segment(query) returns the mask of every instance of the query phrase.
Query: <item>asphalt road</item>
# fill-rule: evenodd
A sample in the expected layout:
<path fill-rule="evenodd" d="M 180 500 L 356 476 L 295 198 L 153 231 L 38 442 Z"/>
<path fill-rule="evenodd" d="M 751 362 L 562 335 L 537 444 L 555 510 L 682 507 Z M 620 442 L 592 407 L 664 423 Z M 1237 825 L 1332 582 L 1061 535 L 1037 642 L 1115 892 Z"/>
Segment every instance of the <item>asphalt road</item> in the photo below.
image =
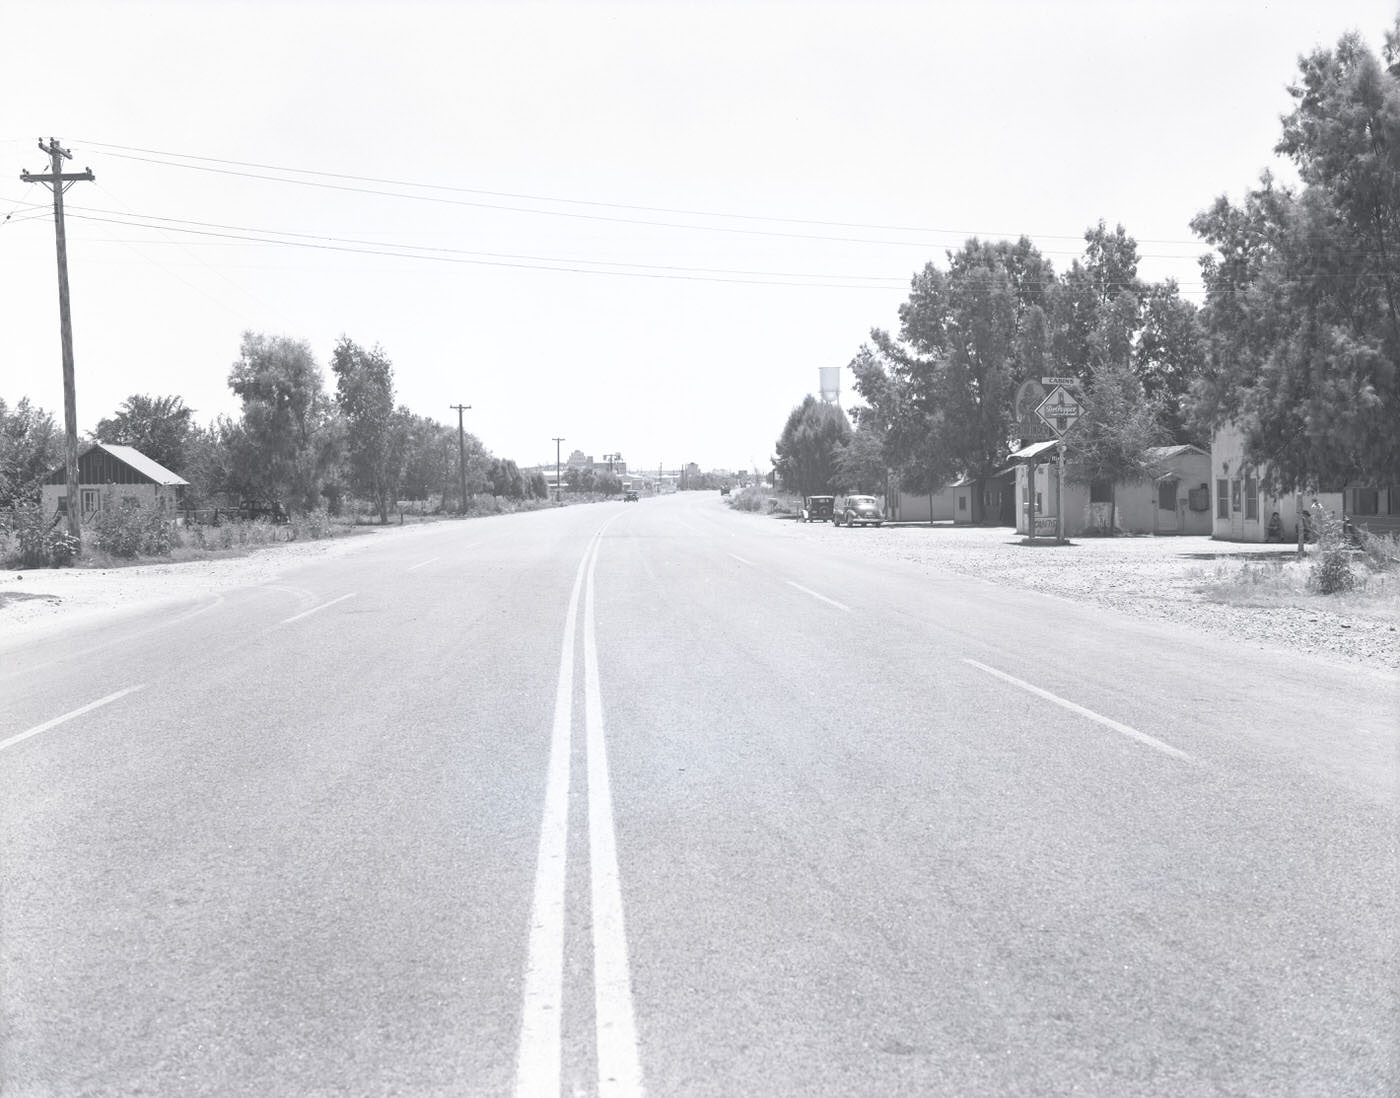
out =
<path fill-rule="evenodd" d="M 0 634 L 0 1095 L 951 1095 L 1394 1095 L 1400 1091 L 1400 690 L 1395 676 L 1232 645 L 1207 635 L 952 576 L 931 579 L 865 550 L 891 530 L 829 531 L 729 512 L 714 495 L 691 494 L 419 528 L 286 572 L 274 583 L 21 644 Z"/>

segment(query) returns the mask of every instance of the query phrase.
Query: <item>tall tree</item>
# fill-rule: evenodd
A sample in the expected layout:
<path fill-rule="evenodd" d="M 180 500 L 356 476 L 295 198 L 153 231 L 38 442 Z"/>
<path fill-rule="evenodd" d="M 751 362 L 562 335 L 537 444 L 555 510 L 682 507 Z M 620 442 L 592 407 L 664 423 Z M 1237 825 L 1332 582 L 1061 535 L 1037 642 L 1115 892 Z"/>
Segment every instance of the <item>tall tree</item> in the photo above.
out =
<path fill-rule="evenodd" d="M 1205 367 L 1205 338 L 1196 306 L 1181 298 L 1175 281 L 1168 281 L 1144 287 L 1142 321 L 1133 350 L 1134 367 L 1147 396 L 1157 402 L 1162 425 L 1172 442 L 1209 446 L 1210 438 L 1194 430 L 1190 423 L 1193 384 Z"/>
<path fill-rule="evenodd" d="M 1162 398 L 1149 396 L 1143 384 L 1128 363 L 1109 361 L 1100 366 L 1083 398 L 1084 413 L 1066 440 L 1066 449 L 1074 463 L 1067 478 L 1086 484 L 1107 483 L 1110 493 L 1109 531 L 1116 526 L 1116 488 L 1121 483 L 1139 482 L 1150 477 L 1152 470 L 1148 448 L 1167 442 L 1168 434 L 1161 421 Z"/>
<path fill-rule="evenodd" d="M 184 476 L 189 459 L 188 449 L 195 430 L 193 412 L 178 395 L 156 396 L 135 394 L 125 400 L 114 415 L 99 421 L 94 432 L 97 440 L 108 443 L 131 446 L 172 471 Z"/>
<path fill-rule="evenodd" d="M 842 491 L 861 493 L 883 493 L 887 486 L 888 469 L 884 454 L 885 436 L 874 417 L 860 412 L 854 431 L 848 441 L 836 451 L 834 485 Z"/>
<path fill-rule="evenodd" d="M 39 503 L 42 482 L 64 461 L 63 438 L 56 427 L 52 414 L 32 404 L 27 397 L 21 397 L 14 407 L 8 406 L 4 399 L 0 397 L 0 508 L 10 509 L 23 504 Z"/>
<path fill-rule="evenodd" d="M 912 279 L 910 298 L 899 310 L 901 324 L 898 341 L 879 329 L 871 333 L 878 355 L 867 355 L 856 373 L 861 394 L 886 409 L 886 457 L 906 488 L 929 492 L 962 476 L 987 477 L 1003 465 L 1014 430 L 1012 400 L 1017 382 L 1043 370 L 1048 348 L 1048 316 L 1057 283 L 1052 268 L 1029 240 L 990 242 L 973 238 L 949 257 L 946 274 L 930 263 Z"/>
<path fill-rule="evenodd" d="M 820 402 L 809 394 L 790 414 L 776 445 L 775 468 L 785 487 L 804 496 L 824 493 L 832 487 L 836 471 L 836 459 L 840 448 L 851 436 L 851 427 L 844 412 L 837 406 Z"/>
<path fill-rule="evenodd" d="M 242 399 L 241 440 L 234 437 L 236 477 L 248 491 L 287 503 L 294 509 L 305 511 L 319 507 L 322 484 L 338 459 L 339 434 L 332 421 L 330 403 L 324 391 L 322 374 L 307 343 L 290 338 L 245 332 L 239 360 L 232 366 L 228 381 L 230 389 Z"/>
<path fill-rule="evenodd" d="M 346 445 L 352 489 L 366 496 L 376 504 L 382 523 L 387 523 L 390 498 L 396 496 L 402 474 L 409 424 L 395 409 L 394 377 L 392 363 L 379 345 L 370 350 L 363 349 L 347 337 L 341 337 L 332 354 L 331 367 L 336 379 L 336 402 L 345 419 Z"/>
<path fill-rule="evenodd" d="M 1223 197 L 1192 221 L 1193 229 L 1215 249 L 1201 264 L 1208 293 L 1203 317 L 1209 334 L 1207 369 L 1197 388 L 1196 422 L 1205 431 L 1231 419 L 1242 428 L 1249 460 L 1265 468 L 1276 489 L 1334 484 L 1353 479 L 1400 481 L 1400 242 L 1400 21 L 1398 17 L 1384 45 L 1384 66 L 1354 33 L 1300 60 L 1299 80 L 1289 89 L 1295 103 L 1276 149 L 1295 163 L 1301 187 L 1277 186 L 1267 173 L 1238 207 Z"/>

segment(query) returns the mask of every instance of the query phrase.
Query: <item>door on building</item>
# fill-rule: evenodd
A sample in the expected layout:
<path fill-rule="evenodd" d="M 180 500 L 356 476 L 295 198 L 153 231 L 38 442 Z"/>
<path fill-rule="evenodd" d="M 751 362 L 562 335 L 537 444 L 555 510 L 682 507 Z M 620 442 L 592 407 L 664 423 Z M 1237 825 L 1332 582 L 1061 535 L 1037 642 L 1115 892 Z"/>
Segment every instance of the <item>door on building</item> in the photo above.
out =
<path fill-rule="evenodd" d="M 1156 533 L 1167 534 L 1179 533 L 1181 528 L 1178 507 L 1179 481 L 1173 477 L 1158 482 L 1158 499 Z"/>

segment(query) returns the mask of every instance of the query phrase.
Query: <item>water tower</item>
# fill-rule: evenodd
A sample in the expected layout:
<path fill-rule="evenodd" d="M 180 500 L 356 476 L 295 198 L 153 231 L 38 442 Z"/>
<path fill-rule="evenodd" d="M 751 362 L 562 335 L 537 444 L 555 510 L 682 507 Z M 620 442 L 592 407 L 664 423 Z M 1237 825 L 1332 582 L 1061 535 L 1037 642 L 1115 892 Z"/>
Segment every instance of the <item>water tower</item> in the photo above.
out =
<path fill-rule="evenodd" d="M 821 401 L 825 403 L 836 404 L 839 408 L 840 379 L 841 367 L 819 367 L 819 393 Z"/>

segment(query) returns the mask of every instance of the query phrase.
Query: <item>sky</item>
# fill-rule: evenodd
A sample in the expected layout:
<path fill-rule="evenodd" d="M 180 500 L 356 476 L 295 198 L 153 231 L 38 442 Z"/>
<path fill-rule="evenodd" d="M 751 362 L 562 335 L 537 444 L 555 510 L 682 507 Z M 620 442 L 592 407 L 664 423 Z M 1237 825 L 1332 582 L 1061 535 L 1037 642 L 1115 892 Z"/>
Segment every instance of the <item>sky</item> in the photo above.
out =
<path fill-rule="evenodd" d="M 180 395 L 202 423 L 239 410 L 226 381 L 247 330 L 305 340 L 324 370 L 340 337 L 381 348 L 393 362 L 400 404 L 453 426 L 464 403 L 466 427 L 494 454 L 527 465 L 553 462 L 556 450 L 620 454 L 632 467 L 768 468 L 787 414 L 819 385 L 819 367 L 845 367 L 876 328 L 894 329 L 913 274 L 970 238 L 1029 238 L 1063 271 L 1082 250 L 1084 230 L 1103 220 L 1138 239 L 1143 278 L 1175 278 L 1188 300 L 1202 300 L 1192 217 L 1223 193 L 1237 200 L 1266 167 L 1291 178 L 1273 152 L 1299 56 L 1355 30 L 1377 51 L 1400 9 L 1395 0 L 848 2 L 307 2 L 13 2 L 0 43 L 0 399 L 27 398 L 64 420 L 52 195 L 19 175 L 50 171 L 38 141 L 55 138 L 73 154 L 64 171 L 94 171 L 64 194 L 79 428 L 86 433 L 132 394 Z M 842 406 L 860 403 L 843 369 Z"/>

